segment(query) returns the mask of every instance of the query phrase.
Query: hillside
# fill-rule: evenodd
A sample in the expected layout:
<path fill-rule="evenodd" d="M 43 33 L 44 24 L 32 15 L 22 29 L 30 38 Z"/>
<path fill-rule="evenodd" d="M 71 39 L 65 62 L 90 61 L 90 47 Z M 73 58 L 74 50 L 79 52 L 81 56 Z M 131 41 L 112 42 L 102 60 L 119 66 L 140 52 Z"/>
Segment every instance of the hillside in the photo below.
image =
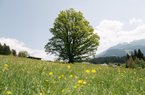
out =
<path fill-rule="evenodd" d="M 145 55 L 145 43 L 144 45 L 145 39 L 141 39 L 143 40 L 137 40 L 130 43 L 125 43 L 119 44 L 110 48 L 107 50 L 98 55 L 97 56 L 97 57 L 101 57 L 114 56 L 124 56 L 128 53 L 129 53 L 134 50 L 137 49 L 141 49 L 141 50 Z"/>
<path fill-rule="evenodd" d="M 144 95 L 145 93 L 144 88 L 145 90 L 145 83 L 144 79 L 145 79 L 144 69 L 126 69 L 122 67 L 118 67 L 116 68 L 98 65 L 90 64 L 81 64 L 77 63 L 73 64 L 49 63 L 49 62 L 33 60 L 29 59 L 12 57 L 13 56 L 0 56 L 0 95 L 109 95 Z"/>

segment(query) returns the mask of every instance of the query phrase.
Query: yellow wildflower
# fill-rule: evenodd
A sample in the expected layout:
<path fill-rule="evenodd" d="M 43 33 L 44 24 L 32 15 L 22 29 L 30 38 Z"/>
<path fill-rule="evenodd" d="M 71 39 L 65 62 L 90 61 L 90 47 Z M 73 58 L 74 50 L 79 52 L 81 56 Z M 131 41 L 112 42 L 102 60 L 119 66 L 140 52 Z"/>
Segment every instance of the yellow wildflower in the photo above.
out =
<path fill-rule="evenodd" d="M 84 86 L 86 83 L 86 81 L 83 81 Z"/>
<path fill-rule="evenodd" d="M 78 84 L 82 84 L 83 82 L 83 80 L 78 80 Z"/>
<path fill-rule="evenodd" d="M 12 95 L 12 92 L 11 91 L 7 91 L 6 94 L 7 95 Z"/>
<path fill-rule="evenodd" d="M 59 77 L 59 79 L 63 77 L 59 76 L 58 79 Z"/>
<path fill-rule="evenodd" d="M 8 64 L 4 64 L 4 67 L 8 67 Z"/>
<path fill-rule="evenodd" d="M 74 88 L 76 89 L 77 87 L 75 84 Z"/>
<path fill-rule="evenodd" d="M 70 75 L 71 79 L 73 76 L 74 75 Z"/>
<path fill-rule="evenodd" d="M 65 80 L 67 80 L 66 76 L 64 79 Z"/>
<path fill-rule="evenodd" d="M 64 77 L 63 73 L 61 76 L 62 77 Z"/>
<path fill-rule="evenodd" d="M 8 64 L 4 64 L 4 70 L 8 70 Z"/>
<path fill-rule="evenodd" d="M 63 94 L 64 90 L 63 88 L 61 92 L 62 92 Z"/>
<path fill-rule="evenodd" d="M 94 69 L 91 70 L 92 73 L 96 73 L 96 70 Z"/>
<path fill-rule="evenodd" d="M 67 67 L 69 70 L 71 68 L 69 64 Z"/>
<path fill-rule="evenodd" d="M 90 71 L 91 70 L 86 70 L 86 74 L 87 72 L 89 75 Z"/>
<path fill-rule="evenodd" d="M 49 75 L 53 75 L 53 72 L 49 72 Z"/>

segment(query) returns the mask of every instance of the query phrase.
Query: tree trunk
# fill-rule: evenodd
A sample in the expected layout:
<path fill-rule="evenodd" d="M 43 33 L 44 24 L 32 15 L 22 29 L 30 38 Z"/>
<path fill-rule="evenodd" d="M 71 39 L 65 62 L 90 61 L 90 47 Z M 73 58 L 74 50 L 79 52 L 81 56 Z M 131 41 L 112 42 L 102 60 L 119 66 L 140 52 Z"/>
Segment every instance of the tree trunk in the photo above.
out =
<path fill-rule="evenodd" d="M 68 63 L 74 63 L 74 58 L 71 56 L 69 56 L 69 60 Z"/>

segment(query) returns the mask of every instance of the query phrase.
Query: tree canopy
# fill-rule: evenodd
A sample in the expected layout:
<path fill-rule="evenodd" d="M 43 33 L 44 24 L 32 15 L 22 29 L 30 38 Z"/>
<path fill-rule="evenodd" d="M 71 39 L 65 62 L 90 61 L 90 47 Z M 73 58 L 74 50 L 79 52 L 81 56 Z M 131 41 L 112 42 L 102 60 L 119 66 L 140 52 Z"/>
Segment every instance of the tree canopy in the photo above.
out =
<path fill-rule="evenodd" d="M 76 62 L 77 61 L 86 60 L 88 57 L 93 55 L 97 49 L 97 48 L 99 44 L 99 36 L 95 33 L 93 28 L 89 23 L 84 17 L 82 13 L 71 8 L 72 9 L 61 11 L 57 18 L 55 20 L 54 25 L 50 30 L 53 36 L 45 46 L 46 52 L 51 53 L 57 55 L 60 60 L 64 60 L 69 62 L 70 63 Z"/>
<path fill-rule="evenodd" d="M 3 46 L 0 42 L 0 55 L 10 55 L 11 53 L 10 47 L 9 46 L 5 44 Z"/>
<path fill-rule="evenodd" d="M 27 51 L 19 51 L 18 56 L 19 57 L 28 57 L 29 55 Z"/>

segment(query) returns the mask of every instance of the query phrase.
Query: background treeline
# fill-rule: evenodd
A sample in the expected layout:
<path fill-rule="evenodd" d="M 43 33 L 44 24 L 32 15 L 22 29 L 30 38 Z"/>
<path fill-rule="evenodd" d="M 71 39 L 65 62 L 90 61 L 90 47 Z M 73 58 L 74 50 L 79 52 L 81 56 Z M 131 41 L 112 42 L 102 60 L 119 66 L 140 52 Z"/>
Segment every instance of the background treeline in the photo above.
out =
<path fill-rule="evenodd" d="M 2 45 L 0 42 L 0 55 L 11 55 L 21 57 L 28 57 L 29 55 L 27 51 L 19 51 L 17 55 L 17 53 L 16 50 L 12 49 L 12 51 L 9 46 L 5 44 Z"/>
<path fill-rule="evenodd" d="M 137 68 L 138 67 L 145 68 L 145 57 L 141 50 L 139 48 L 138 50 L 133 50 L 135 51 L 130 54 L 131 55 L 127 54 L 127 57 L 126 68 Z"/>
<path fill-rule="evenodd" d="M 127 58 L 126 56 L 120 57 L 114 56 L 110 56 L 112 57 L 100 57 L 91 59 L 90 62 L 96 64 L 102 64 L 107 63 L 105 64 L 114 63 L 125 63 Z"/>
<path fill-rule="evenodd" d="M 100 57 L 91 59 L 90 62 L 94 64 L 105 64 L 103 63 L 107 64 L 111 64 L 109 63 L 114 64 L 118 64 L 116 65 L 125 64 L 126 66 L 126 68 L 139 68 L 137 67 L 141 68 L 145 68 L 145 57 L 141 50 L 139 49 L 137 50 L 135 50 L 131 52 L 125 56 L 121 57 L 114 56 L 108 57 Z"/>
<path fill-rule="evenodd" d="M 15 56 L 16 56 L 17 52 L 16 54 L 16 50 L 12 49 L 12 51 L 9 46 L 5 44 L 2 45 L 0 42 L 0 55 L 11 55 L 11 54 Z"/>
<path fill-rule="evenodd" d="M 140 59 L 140 60 L 144 60 L 145 62 L 145 58 L 144 55 L 140 49 L 136 50 L 134 50 L 134 51 L 130 53 L 132 54 L 127 54 L 127 61 L 131 56 L 133 60 Z"/>

